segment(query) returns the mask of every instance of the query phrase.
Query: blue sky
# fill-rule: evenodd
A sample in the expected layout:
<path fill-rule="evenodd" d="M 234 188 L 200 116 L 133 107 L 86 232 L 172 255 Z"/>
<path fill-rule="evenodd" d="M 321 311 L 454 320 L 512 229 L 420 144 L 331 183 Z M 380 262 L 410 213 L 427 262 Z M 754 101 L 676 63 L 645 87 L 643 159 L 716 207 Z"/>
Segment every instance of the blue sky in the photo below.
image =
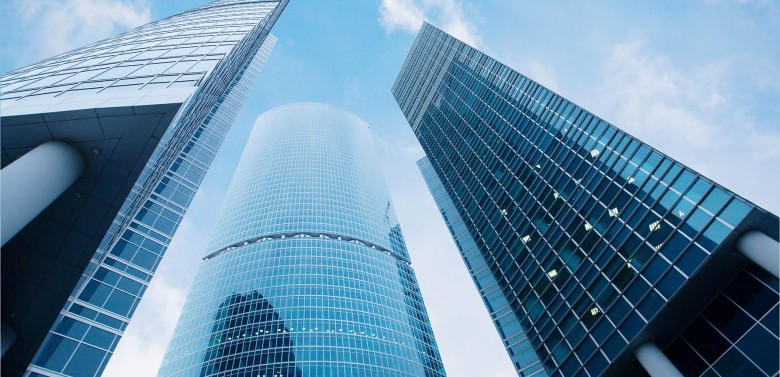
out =
<path fill-rule="evenodd" d="M 292 0 L 272 32 L 280 39 L 224 144 L 145 297 L 104 375 L 109 376 L 155 375 L 232 174 L 256 116 L 269 108 L 290 102 L 315 101 L 331 103 L 355 113 L 372 125 L 385 175 L 401 222 L 447 371 L 452 376 L 511 376 L 515 373 L 414 162 L 424 155 L 389 91 L 423 18 L 442 28 L 774 213 L 780 213 L 780 42 L 780 1 L 751 0 L 548 2 L 481 0 L 366 0 L 358 1 Z M 0 29 L 2 33 L 0 72 L 5 72 L 133 27 L 200 5 L 206 1 L 96 0 L 10 0 L 0 4 Z"/>

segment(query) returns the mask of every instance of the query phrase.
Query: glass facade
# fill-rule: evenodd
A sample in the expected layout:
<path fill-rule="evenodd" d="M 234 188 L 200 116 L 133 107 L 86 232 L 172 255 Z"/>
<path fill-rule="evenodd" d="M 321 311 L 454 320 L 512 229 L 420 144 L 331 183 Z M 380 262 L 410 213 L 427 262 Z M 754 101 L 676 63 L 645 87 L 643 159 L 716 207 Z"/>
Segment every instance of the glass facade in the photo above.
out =
<path fill-rule="evenodd" d="M 736 240 L 748 230 L 757 229 L 777 241 L 779 219 L 538 84 L 432 26 L 425 23 L 393 87 L 393 93 L 428 157 L 419 163 L 440 209 L 450 224 L 455 218 L 462 226 L 450 226 L 454 237 L 461 243 L 467 232 L 486 267 L 475 267 L 462 244 L 461 251 L 513 359 L 518 351 L 510 349 L 512 337 L 527 338 L 549 376 L 637 375 L 644 369 L 632 359 L 637 346 L 651 340 L 667 352 L 680 368 L 696 375 L 777 375 L 778 349 L 777 327 L 778 279 L 752 264 L 736 250 Z M 521 325 L 510 333 L 493 312 L 496 295 L 502 295 Z M 528 358 L 525 365 L 515 362 L 519 373 L 532 372 L 537 359 Z M 497 282 L 495 297 L 482 285 Z M 493 275 L 485 284 L 480 273 Z M 718 339 L 717 347 L 702 339 Z"/>
<path fill-rule="evenodd" d="M 743 270 L 669 347 L 667 354 L 684 375 L 700 376 L 777 376 L 780 369 L 778 362 L 778 303 L 778 280 L 757 266 L 750 266 Z"/>
<path fill-rule="evenodd" d="M 259 116 L 225 200 L 205 256 L 192 285 L 159 373 L 163 376 L 444 376 L 444 371 L 398 222 L 376 157 L 368 124 L 345 111 L 325 104 L 305 103 L 278 107 Z"/>
<path fill-rule="evenodd" d="M 475 283 L 516 369 L 520 377 L 535 376 L 547 376 L 541 364 L 521 326 L 519 320 L 506 299 L 501 293 L 500 286 L 491 272 L 486 261 L 480 252 L 476 242 L 468 232 L 468 228 L 458 213 L 454 204 L 447 194 L 441 181 L 436 174 L 428 158 L 424 157 L 418 163 L 426 183 L 430 189 L 435 201 L 440 208 L 440 212 Z"/>
<path fill-rule="evenodd" d="M 63 305 L 59 304 L 54 322 L 34 325 L 49 330 L 40 344 L 20 338 L 13 347 L 26 352 L 3 358 L 4 374 L 34 376 L 99 376 L 113 352 L 236 114 L 277 39 L 268 34 L 288 1 L 233 1 L 222 0 L 149 24 L 119 35 L 6 74 L 1 77 L 3 116 L 14 116 L 14 127 L 39 127 L 39 123 L 23 123 L 28 119 L 43 119 L 51 129 L 53 119 L 64 114 L 87 124 L 90 116 L 100 122 L 108 139 L 109 122 L 120 116 L 129 125 L 148 123 L 151 109 L 173 103 L 178 110 L 154 137 L 147 160 L 135 160 L 139 173 L 131 183 L 129 193 L 116 199 L 121 205 L 106 230 L 100 233 L 99 247 L 82 250 L 89 255 L 87 264 Z M 14 321 L 3 311 L 3 322 Z M 8 141 L 4 124 L 4 150 Z M 74 127 L 75 138 L 82 131 Z M 4 289 L 3 305 L 8 298 Z"/>

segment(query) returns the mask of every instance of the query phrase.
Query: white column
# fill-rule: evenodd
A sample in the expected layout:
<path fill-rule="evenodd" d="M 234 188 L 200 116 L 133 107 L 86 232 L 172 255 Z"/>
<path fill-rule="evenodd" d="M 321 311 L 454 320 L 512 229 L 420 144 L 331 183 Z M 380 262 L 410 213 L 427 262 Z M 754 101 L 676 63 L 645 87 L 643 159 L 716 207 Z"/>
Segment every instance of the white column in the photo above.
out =
<path fill-rule="evenodd" d="M 0 236 L 3 245 L 22 229 L 78 179 L 84 168 L 84 161 L 76 149 L 64 142 L 52 141 L 40 145 L 17 160 L 0 170 Z"/>
<path fill-rule="evenodd" d="M 653 342 L 647 342 L 638 347 L 635 352 L 635 356 L 640 363 L 651 377 L 684 377 L 659 348 Z"/>
<path fill-rule="evenodd" d="M 737 240 L 737 248 L 741 253 L 749 258 L 756 264 L 778 277 L 780 277 L 780 244 L 760 231 L 753 230 L 745 233 Z"/>
<path fill-rule="evenodd" d="M 16 338 L 15 333 L 12 328 L 3 323 L 0 329 L 0 345 L 1 347 L 0 352 L 0 356 L 3 356 L 10 347 L 14 342 Z"/>

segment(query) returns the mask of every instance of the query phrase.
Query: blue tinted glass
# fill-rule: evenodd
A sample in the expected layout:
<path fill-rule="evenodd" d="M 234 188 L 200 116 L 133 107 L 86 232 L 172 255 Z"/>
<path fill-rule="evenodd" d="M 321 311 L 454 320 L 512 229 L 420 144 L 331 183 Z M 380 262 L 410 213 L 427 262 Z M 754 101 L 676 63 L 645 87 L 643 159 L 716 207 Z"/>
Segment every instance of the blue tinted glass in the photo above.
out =
<path fill-rule="evenodd" d="M 778 294 L 773 291 L 750 274 L 743 273 L 738 276 L 729 286 L 725 291 L 728 297 L 730 298 L 755 318 L 761 318 L 772 308 L 777 304 Z"/>
<path fill-rule="evenodd" d="M 105 349 L 109 349 L 114 339 L 115 335 L 113 334 L 95 327 L 90 327 L 88 332 L 83 341 L 96 346 Z"/>
<path fill-rule="evenodd" d="M 130 313 L 129 312 L 135 299 L 135 297 L 123 292 L 118 290 L 114 290 L 111 294 L 104 306 L 108 310 L 117 314 L 125 316 Z"/>
<path fill-rule="evenodd" d="M 661 160 L 662 157 L 656 152 L 652 151 L 649 155 L 645 161 L 641 166 L 643 169 L 651 173 L 652 173 L 658 164 Z"/>
<path fill-rule="evenodd" d="M 669 260 L 674 261 L 682 252 L 686 248 L 690 241 L 690 240 L 680 233 L 675 233 L 662 249 L 661 253 L 669 259 Z"/>
<path fill-rule="evenodd" d="M 679 224 L 682 219 L 689 215 L 694 206 L 688 199 L 684 198 L 679 201 L 670 214 L 668 218 L 672 223 L 676 225 Z"/>
<path fill-rule="evenodd" d="M 85 344 L 80 344 L 64 371 L 67 374 L 74 376 L 82 376 L 89 377 L 94 376 L 97 370 L 106 354 L 106 352 Z"/>
<path fill-rule="evenodd" d="M 116 329 L 122 329 L 124 328 L 124 324 L 125 323 L 120 320 L 113 318 L 103 314 L 99 314 L 96 319 L 99 322 Z"/>
<path fill-rule="evenodd" d="M 74 341 L 53 334 L 48 337 L 35 361 L 36 364 L 55 371 L 61 371 L 70 356 L 78 344 Z"/>
<path fill-rule="evenodd" d="M 685 222 L 686 227 L 681 228 L 688 236 L 693 237 L 702 231 L 707 224 L 707 223 L 712 217 L 701 209 L 697 209 Z"/>
<path fill-rule="evenodd" d="M 780 310 L 778 306 L 775 306 L 770 313 L 767 314 L 760 322 L 769 329 L 772 333 L 777 334 L 780 330 Z"/>
<path fill-rule="evenodd" d="M 712 213 L 717 214 L 720 209 L 724 206 L 730 197 L 730 194 L 726 192 L 722 189 L 718 187 L 714 187 L 712 191 L 708 194 L 706 199 L 700 205 Z"/>
<path fill-rule="evenodd" d="M 694 202 L 698 202 L 702 198 L 705 193 L 711 186 L 711 184 L 702 178 L 698 178 L 692 187 L 691 187 L 685 192 L 685 196 Z"/>
<path fill-rule="evenodd" d="M 667 298 L 671 298 L 685 281 L 685 279 L 680 273 L 675 270 L 672 270 L 667 273 L 667 275 L 660 280 L 657 286 L 658 291 L 662 294 Z"/>
<path fill-rule="evenodd" d="M 685 273 L 689 276 L 692 275 L 695 270 L 699 268 L 699 267 L 708 255 L 702 249 L 695 245 L 691 245 L 683 254 L 680 258 L 675 264 Z"/>
<path fill-rule="evenodd" d="M 117 288 L 124 290 L 133 294 L 138 294 L 143 290 L 143 285 L 129 278 L 123 277 L 117 285 Z"/>
<path fill-rule="evenodd" d="M 631 312 L 625 320 L 619 327 L 621 332 L 627 339 L 632 340 L 643 326 L 645 325 L 645 321 L 635 312 Z"/>
<path fill-rule="evenodd" d="M 618 130 L 611 141 L 599 134 L 612 127 L 585 112 L 574 112 L 575 106 L 559 97 L 549 100 L 547 91 L 525 78 L 528 91 L 514 109 L 506 98 L 521 94 L 505 93 L 505 85 L 491 77 L 491 69 L 508 70 L 503 66 L 426 24 L 392 91 L 426 154 L 430 169 L 424 175 L 439 208 L 468 221 L 460 232 L 449 229 L 459 241 L 472 237 L 476 245 L 473 254 L 485 258 L 473 275 L 488 291 L 484 293 L 492 310 L 501 310 L 501 297 L 506 299 L 543 363 L 529 359 L 530 366 L 543 364 L 550 376 L 627 375 L 643 372 L 619 367 L 630 364 L 631 355 L 622 343 L 641 334 L 645 340 L 657 335 L 672 342 L 675 350 L 689 355 L 673 355 L 685 375 L 701 375 L 729 349 L 729 340 L 706 336 L 708 345 L 689 339 L 673 340 L 678 334 L 655 334 L 665 325 L 645 324 L 645 319 L 659 320 L 661 311 L 670 310 L 682 326 L 692 322 L 704 308 L 690 307 L 681 287 L 691 288 L 687 294 L 708 283 L 686 285 L 685 280 L 709 262 L 708 256 L 733 228 L 713 217 L 723 210 L 733 194 L 712 184 L 699 175 Z M 515 325 L 498 324 L 500 334 L 507 344 L 518 343 L 507 329 L 517 329 Z M 753 294 L 750 311 L 772 310 L 758 304 L 769 301 Z M 507 165 L 499 186 L 492 177 L 498 165 Z M 701 302 L 712 302 L 718 292 L 708 292 Z M 498 141 L 493 133 L 518 135 Z M 681 296 L 665 309 L 667 297 Z M 724 285 L 735 276 L 721 276 L 719 282 Z M 758 280 L 773 287 L 778 284 L 763 277 Z M 494 122 L 494 111 L 508 122 Z M 518 355 L 518 347 L 508 346 L 511 355 Z M 554 138 L 544 134 L 542 128 L 555 132 Z M 570 116 L 574 125 L 557 119 Z M 548 109 L 536 103 L 536 99 L 550 104 Z M 527 376 L 538 371 L 517 369 Z M 725 333 L 726 324 L 712 333 Z M 510 205 L 506 192 L 517 201 Z M 691 279 L 713 277 L 699 274 Z M 458 242 L 459 251 L 469 250 Z M 616 297 L 623 288 L 626 297 Z M 453 205 L 441 205 L 448 198 Z M 490 287 L 501 281 L 499 289 Z M 619 333 L 610 332 L 617 325 Z"/>
<path fill-rule="evenodd" d="M 116 273 L 108 270 L 104 268 L 100 268 L 95 274 L 94 279 L 101 281 L 106 284 L 110 285 L 114 285 L 119 279 L 119 275 Z"/>
<path fill-rule="evenodd" d="M 731 231 L 732 230 L 719 221 L 713 221 L 708 227 L 703 234 L 699 237 L 698 242 L 708 250 L 713 251 L 716 246 L 720 244 Z"/>
<path fill-rule="evenodd" d="M 739 338 L 743 336 L 753 323 L 749 316 L 729 299 L 722 295 L 712 303 L 708 307 L 704 314 L 706 318 L 728 338 L 735 343 Z"/>
<path fill-rule="evenodd" d="M 88 325 L 68 317 L 63 317 L 59 323 L 55 328 L 56 332 L 78 340 L 80 340 L 87 330 L 88 329 Z"/>
<path fill-rule="evenodd" d="M 139 249 L 131 261 L 135 264 L 150 271 L 154 269 L 155 264 L 158 258 L 159 257 L 143 249 Z"/>
<path fill-rule="evenodd" d="M 739 198 L 734 198 L 725 209 L 719 216 L 721 218 L 729 224 L 733 226 L 737 226 L 749 211 L 751 207 Z"/>
<path fill-rule="evenodd" d="M 721 375 L 730 376 L 759 376 L 763 374 L 755 365 L 736 349 L 734 347 L 716 362 L 713 368 Z"/>
<path fill-rule="evenodd" d="M 655 283 L 661 276 L 665 271 L 669 269 L 670 264 L 660 257 L 655 257 L 648 265 L 647 269 L 642 272 L 642 275 L 651 283 Z"/>
<path fill-rule="evenodd" d="M 678 192 L 684 193 L 688 187 L 693 181 L 697 177 L 693 173 L 686 169 L 685 168 L 672 185 Z"/>
<path fill-rule="evenodd" d="M 89 309 L 77 304 L 73 304 L 70 309 L 70 312 L 74 313 L 86 318 L 91 319 L 95 319 L 98 313 L 93 310 Z"/>
<path fill-rule="evenodd" d="M 658 311 L 666 301 L 654 290 L 651 290 L 645 297 L 642 301 L 637 308 L 642 315 L 647 319 L 652 318 Z"/>
<path fill-rule="evenodd" d="M 91 280 L 79 296 L 79 299 L 86 301 L 94 305 L 98 306 L 102 306 L 112 289 L 110 287 L 100 283 L 94 280 Z"/>
<path fill-rule="evenodd" d="M 379 165 L 368 124 L 349 113 L 329 105 L 308 103 L 282 106 L 260 115 L 248 142 L 206 251 L 209 256 L 200 266 L 159 372 L 160 376 L 189 375 L 365 376 L 377 374 L 380 365 L 385 375 L 444 376 L 443 367 L 399 225 Z M 519 212 L 509 199 L 499 201 L 499 207 L 487 198 L 474 205 L 490 205 L 491 220 L 505 222 Z M 521 330 L 517 321 L 509 316 L 499 316 L 497 327 L 503 334 L 514 334 Z M 488 288 L 486 300 L 498 309 L 509 306 L 499 289 Z M 115 310 L 127 310 L 130 299 L 114 301 L 115 291 L 107 304 Z M 472 240 L 459 239 L 463 251 L 476 251 Z M 487 287 L 496 286 L 488 268 L 483 274 Z M 496 231 L 484 237 L 485 242 L 497 243 L 500 235 Z M 503 267 L 514 265 L 512 258 L 501 258 Z M 479 172 L 488 176 L 496 169 L 485 168 Z M 493 187 L 499 183 L 491 177 Z"/>
<path fill-rule="evenodd" d="M 25 267 L 35 279 L 35 288 L 46 293 L 29 305 L 27 282 L 15 281 L 30 313 L 19 312 L 20 329 L 33 340 L 20 342 L 14 357 L 26 369 L 47 332 L 60 331 L 79 338 L 84 326 L 54 322 L 60 310 L 69 310 L 90 319 L 98 318 L 119 328 L 125 327 L 119 318 L 110 319 L 84 307 L 107 305 L 122 315 L 128 314 L 118 293 L 108 297 L 112 285 L 121 284 L 123 289 L 140 294 L 144 288 L 133 282 L 118 283 L 119 276 L 129 272 L 148 282 L 151 277 L 111 258 L 129 261 L 136 255 L 137 244 L 147 245 L 147 237 L 156 237 L 160 243 L 148 247 L 159 256 L 171 239 L 159 233 L 173 233 L 186 208 L 176 207 L 168 196 L 174 196 L 182 203 L 188 203 L 220 144 L 276 39 L 267 34 L 287 1 L 216 1 L 203 6 L 51 58 L 40 64 L 2 75 L 3 126 L 6 120 L 6 88 L 9 78 L 16 87 L 45 87 L 40 93 L 51 94 L 37 99 L 61 100 L 66 97 L 75 104 L 68 110 L 101 115 L 106 122 L 119 124 L 105 127 L 107 139 L 119 140 L 123 134 L 133 140 L 107 152 L 118 165 L 95 171 L 111 190 L 93 190 L 83 203 L 110 203 L 111 207 L 92 206 L 81 214 L 87 221 L 67 221 L 57 226 L 57 232 L 41 231 L 42 245 L 57 246 L 44 252 L 65 262 L 59 271 L 56 259 L 48 259 L 42 271 L 31 264 Z M 98 374 L 104 364 L 88 347 L 80 347 L 65 371 L 69 375 L 80 376 Z M 84 237 L 69 237 L 63 244 L 56 234 L 67 234 L 66 227 L 75 225 Z M 75 142 L 85 133 L 68 127 L 66 139 Z M 25 107 L 25 117 L 36 116 L 46 106 Z M 148 263 L 140 253 L 137 259 L 152 273 L 158 262 Z M 163 195 L 149 195 L 164 176 Z M 99 104 L 112 97 L 110 111 Z M 62 202 L 61 208 L 71 208 L 77 202 Z M 118 272 L 102 268 L 103 264 L 117 267 Z M 45 241 L 53 233 L 57 245 Z M 85 125 L 98 124 L 96 117 L 91 119 Z M 42 365 L 31 365 L 25 375 Z M 8 145 L 3 127 L 3 148 Z M 6 374 L 23 375 L 23 370 L 12 372 Z M 65 86 L 50 86 L 59 80 Z M 140 221 L 154 229 L 139 226 Z M 3 308 L 7 297 L 3 291 Z"/>

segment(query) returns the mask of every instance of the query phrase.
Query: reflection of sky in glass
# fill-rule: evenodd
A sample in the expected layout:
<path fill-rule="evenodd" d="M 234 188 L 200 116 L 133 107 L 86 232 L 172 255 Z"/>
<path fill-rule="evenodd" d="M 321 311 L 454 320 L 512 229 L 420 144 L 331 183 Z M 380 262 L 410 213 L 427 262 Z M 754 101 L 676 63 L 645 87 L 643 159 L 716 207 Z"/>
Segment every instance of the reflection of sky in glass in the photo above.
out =
<path fill-rule="evenodd" d="M 558 95 L 427 24 L 423 28 L 392 90 L 429 158 L 430 165 L 482 253 L 503 294 L 520 319 L 524 331 L 548 372 L 572 375 L 582 368 L 593 376 L 601 373 L 703 264 L 754 206 Z M 483 293 L 486 302 L 494 301 Z"/>
<path fill-rule="evenodd" d="M 259 22 L 276 6 L 276 1 L 263 4 L 248 4 L 212 9 L 192 14 L 187 17 L 171 17 L 73 51 L 6 74 L 2 76 L 2 100 L 14 99 L 18 100 L 56 96 L 80 95 L 117 90 L 151 89 L 197 85 L 204 76 Z"/>
<path fill-rule="evenodd" d="M 230 295 L 256 292 L 279 314 L 272 326 L 262 331 L 249 319 L 233 342 L 253 346 L 231 348 L 250 365 L 264 359 L 272 370 L 300 370 L 303 376 L 335 375 L 342 376 L 443 376 L 443 368 L 401 233 L 376 157 L 368 125 L 351 113 L 323 104 L 299 104 L 279 107 L 260 116 L 237 169 L 206 253 L 210 257 L 200 266 L 159 374 L 169 376 L 197 375 L 205 360 L 213 360 L 208 350 L 218 324 L 214 316 Z M 244 367 L 238 366 L 232 371 L 238 373 Z"/>
<path fill-rule="evenodd" d="M 215 28 L 224 31 L 236 49 L 228 49 L 217 55 L 179 56 L 176 61 L 201 61 L 213 58 L 223 62 L 219 69 L 201 72 L 197 81 L 189 82 L 189 86 L 199 85 L 200 90 L 187 99 L 150 158 L 86 270 L 29 366 L 29 372 L 43 374 L 58 373 L 87 376 L 100 375 L 108 362 L 144 293 L 236 113 L 276 40 L 257 25 L 268 19 L 278 2 L 250 2 L 220 7 L 205 6 L 196 11 L 174 16 L 19 70 L 3 75 L 3 83 L 26 81 L 32 87 L 40 86 L 39 78 L 53 89 L 64 76 L 88 80 L 74 72 L 88 70 L 87 65 L 104 65 L 106 76 L 94 79 L 102 85 L 123 84 L 125 79 L 136 80 L 128 67 L 139 67 L 144 64 L 159 63 L 161 59 L 134 61 L 140 52 L 158 48 L 172 54 L 176 47 L 196 39 L 194 35 L 211 32 L 192 22 L 218 19 Z M 140 84 L 117 86 L 116 91 L 137 90 Z M 162 80 L 166 75 L 160 70 L 154 77 L 148 76 L 143 80 Z M 128 75 L 108 80 L 112 72 Z M 189 80 L 191 72 L 174 76 Z M 251 30 L 251 37 L 244 38 Z"/>

